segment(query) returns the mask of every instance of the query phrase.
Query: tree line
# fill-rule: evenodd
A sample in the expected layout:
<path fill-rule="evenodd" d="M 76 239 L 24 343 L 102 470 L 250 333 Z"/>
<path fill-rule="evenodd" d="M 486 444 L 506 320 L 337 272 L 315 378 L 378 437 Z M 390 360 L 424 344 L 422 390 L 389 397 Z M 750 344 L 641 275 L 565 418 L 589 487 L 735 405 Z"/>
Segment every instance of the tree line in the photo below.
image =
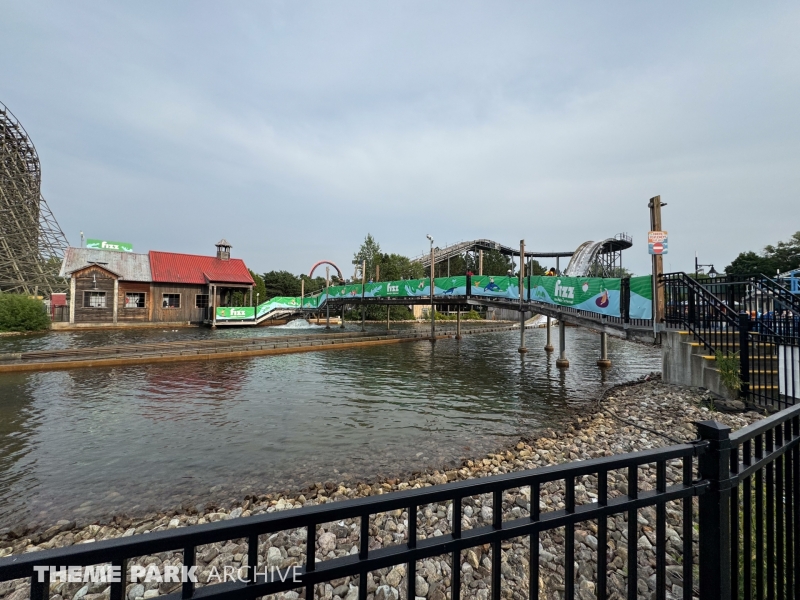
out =
<path fill-rule="evenodd" d="M 780 241 L 775 245 L 768 245 L 759 253 L 752 251 L 741 252 L 725 269 L 726 273 L 730 275 L 759 273 L 772 276 L 778 273 L 783 273 L 800 268 L 800 230 L 791 236 L 788 241 Z"/>

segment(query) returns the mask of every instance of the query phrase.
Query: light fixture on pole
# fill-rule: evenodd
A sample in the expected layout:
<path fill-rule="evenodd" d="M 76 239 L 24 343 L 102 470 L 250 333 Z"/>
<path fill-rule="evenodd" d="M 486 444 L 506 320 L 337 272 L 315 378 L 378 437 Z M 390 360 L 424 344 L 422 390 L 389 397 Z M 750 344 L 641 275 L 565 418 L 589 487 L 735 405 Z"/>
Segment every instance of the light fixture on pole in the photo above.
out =
<path fill-rule="evenodd" d="M 706 274 L 711 278 L 717 278 L 718 272 L 714 268 L 713 264 L 699 264 L 697 256 L 695 253 L 695 278 L 702 272 L 704 267 L 711 267 Z"/>

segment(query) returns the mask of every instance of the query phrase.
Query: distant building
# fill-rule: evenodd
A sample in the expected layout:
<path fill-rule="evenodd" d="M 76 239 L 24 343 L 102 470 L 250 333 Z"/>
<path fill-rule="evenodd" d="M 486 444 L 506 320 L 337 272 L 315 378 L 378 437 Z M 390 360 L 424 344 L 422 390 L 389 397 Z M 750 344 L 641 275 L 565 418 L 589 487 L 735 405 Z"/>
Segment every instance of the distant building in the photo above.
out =
<path fill-rule="evenodd" d="M 224 238 L 216 246 L 216 256 L 207 256 L 155 251 L 144 254 L 87 248 L 67 248 L 59 275 L 70 279 L 69 323 L 74 324 L 120 324 L 140 322 L 169 323 L 192 323 L 213 322 L 214 309 L 219 306 L 229 306 L 234 292 L 245 292 L 245 302 L 252 302 L 253 280 L 244 262 L 230 257 L 231 246 Z"/>

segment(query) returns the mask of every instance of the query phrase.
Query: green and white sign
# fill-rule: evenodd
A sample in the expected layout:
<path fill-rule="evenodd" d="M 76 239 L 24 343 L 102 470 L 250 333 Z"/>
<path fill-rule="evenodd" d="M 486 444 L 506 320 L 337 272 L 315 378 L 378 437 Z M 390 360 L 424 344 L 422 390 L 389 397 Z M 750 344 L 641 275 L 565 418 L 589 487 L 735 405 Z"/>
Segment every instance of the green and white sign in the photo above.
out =
<path fill-rule="evenodd" d="M 216 307 L 216 320 L 255 320 L 255 307 Z"/>
<path fill-rule="evenodd" d="M 133 253 L 133 245 L 130 243 L 93 239 L 87 239 L 86 243 L 86 247 L 95 249 L 108 250 Z"/>
<path fill-rule="evenodd" d="M 598 278 L 533 276 L 530 281 L 531 299 L 536 301 L 563 306 L 569 306 L 579 309 L 610 316 L 620 317 L 620 279 L 614 278 Z"/>

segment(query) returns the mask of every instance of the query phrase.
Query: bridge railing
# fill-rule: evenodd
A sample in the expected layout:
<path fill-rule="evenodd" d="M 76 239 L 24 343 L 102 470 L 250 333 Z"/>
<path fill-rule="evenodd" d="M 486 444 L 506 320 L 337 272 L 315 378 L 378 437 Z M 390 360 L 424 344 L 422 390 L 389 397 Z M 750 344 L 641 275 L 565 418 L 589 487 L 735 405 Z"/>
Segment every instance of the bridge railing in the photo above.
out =
<path fill-rule="evenodd" d="M 761 276 L 707 278 L 695 278 L 683 273 L 668 273 L 663 276 L 665 288 L 665 320 L 668 327 L 688 329 L 710 353 L 720 357 L 734 357 L 738 359 L 739 368 L 740 392 L 743 397 L 764 405 L 783 407 L 794 404 L 800 397 L 800 318 L 786 301 L 780 289 L 772 289 L 768 279 Z"/>

